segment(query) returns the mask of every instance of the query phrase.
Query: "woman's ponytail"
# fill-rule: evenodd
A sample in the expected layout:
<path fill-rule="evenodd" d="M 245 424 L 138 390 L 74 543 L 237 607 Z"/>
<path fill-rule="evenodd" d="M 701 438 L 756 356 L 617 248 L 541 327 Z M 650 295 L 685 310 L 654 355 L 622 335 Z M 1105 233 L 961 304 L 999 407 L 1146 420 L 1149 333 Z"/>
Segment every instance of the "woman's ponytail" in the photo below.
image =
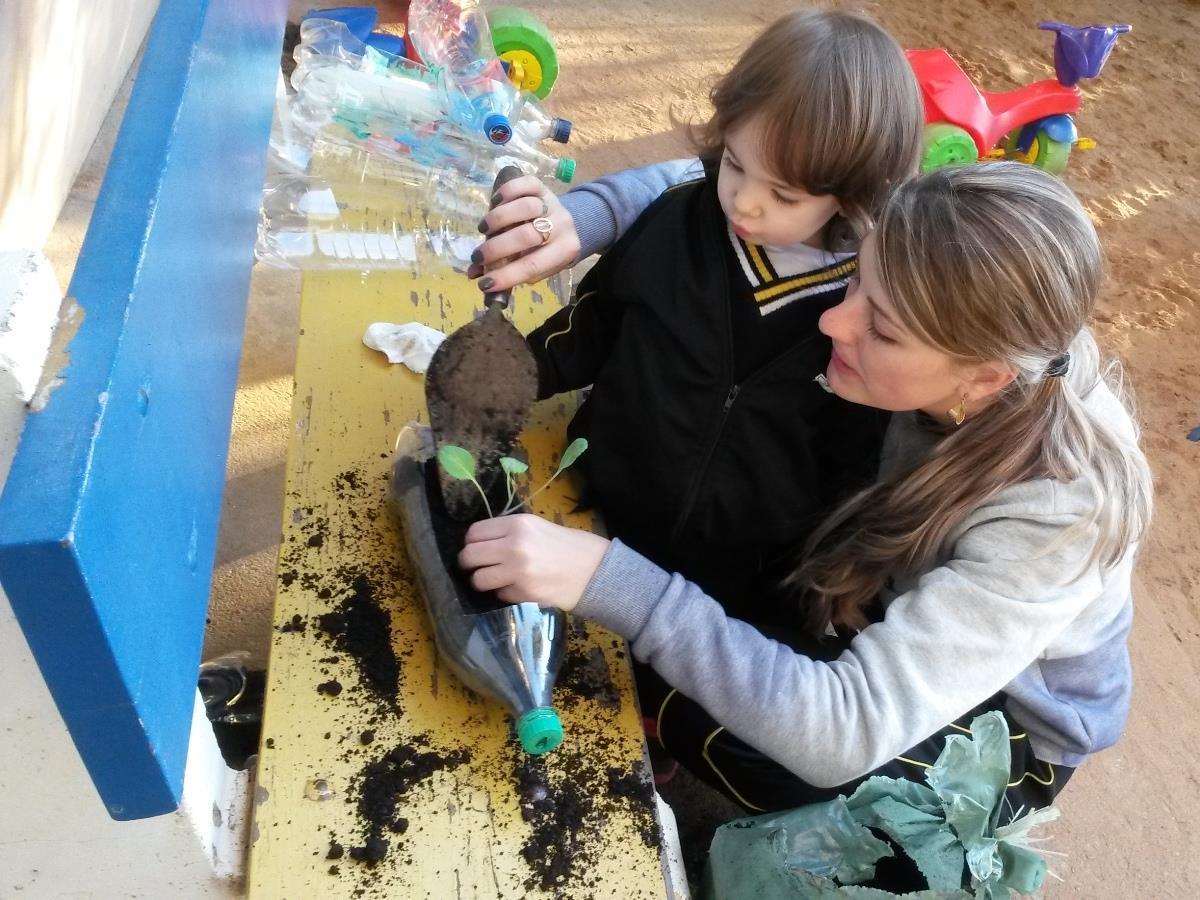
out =
<path fill-rule="evenodd" d="M 1094 305 L 1100 277 L 1100 245 L 1086 213 L 1062 182 L 1027 165 L 996 163 L 936 172 L 903 185 L 885 206 L 875 238 L 881 280 L 906 326 L 924 342 L 962 360 L 1005 360 L 1019 373 L 1013 383 L 959 427 L 925 424 L 939 434 L 930 455 L 848 500 L 812 535 L 800 566 L 787 583 L 803 593 L 807 622 L 818 634 L 831 622 L 861 628 L 865 611 L 893 575 L 919 572 L 935 560 L 953 529 L 1000 490 L 1028 480 L 1084 481 L 1095 500 L 1090 514 L 1060 536 L 1063 543 L 1094 531 L 1088 565 L 1114 566 L 1143 535 L 1151 514 L 1152 478 L 1134 428 L 1123 428 L 1126 416 L 1105 416 L 1087 401 L 1103 381 L 1118 403 L 1128 403 L 1118 364 L 1101 365 L 1098 347 L 1085 326 Z"/>

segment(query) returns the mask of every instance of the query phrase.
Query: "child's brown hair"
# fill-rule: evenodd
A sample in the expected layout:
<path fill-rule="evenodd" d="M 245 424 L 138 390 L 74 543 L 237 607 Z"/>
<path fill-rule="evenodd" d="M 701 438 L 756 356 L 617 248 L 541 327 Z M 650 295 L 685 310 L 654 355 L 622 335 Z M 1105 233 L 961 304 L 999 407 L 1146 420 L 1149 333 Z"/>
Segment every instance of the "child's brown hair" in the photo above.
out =
<path fill-rule="evenodd" d="M 731 71 L 718 81 L 710 95 L 715 114 L 695 135 L 700 158 L 719 159 L 729 131 L 753 119 L 762 125 L 762 158 L 780 179 L 815 195 L 836 195 L 844 215 L 862 236 L 891 188 L 915 173 L 921 150 L 923 110 L 918 84 L 901 47 L 887 32 L 867 17 L 846 11 L 805 10 L 787 14 L 768 26 L 748 47 Z"/>

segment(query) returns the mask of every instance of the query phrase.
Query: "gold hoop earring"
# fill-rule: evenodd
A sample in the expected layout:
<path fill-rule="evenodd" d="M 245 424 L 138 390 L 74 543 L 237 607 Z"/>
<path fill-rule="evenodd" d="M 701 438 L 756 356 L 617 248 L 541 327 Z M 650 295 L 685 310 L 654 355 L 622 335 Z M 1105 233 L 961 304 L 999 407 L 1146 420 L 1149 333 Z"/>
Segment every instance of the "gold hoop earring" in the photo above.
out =
<path fill-rule="evenodd" d="M 956 426 L 961 426 L 966 418 L 967 413 L 966 406 L 967 398 L 964 394 L 959 403 L 948 411 L 948 413 Z"/>

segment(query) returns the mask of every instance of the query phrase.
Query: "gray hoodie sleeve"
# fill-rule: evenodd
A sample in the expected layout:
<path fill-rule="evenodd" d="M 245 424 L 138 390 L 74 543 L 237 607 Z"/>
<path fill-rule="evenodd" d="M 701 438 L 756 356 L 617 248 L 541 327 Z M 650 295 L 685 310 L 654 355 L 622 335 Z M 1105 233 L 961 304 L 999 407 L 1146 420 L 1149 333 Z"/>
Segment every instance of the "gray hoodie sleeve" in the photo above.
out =
<path fill-rule="evenodd" d="M 673 160 L 620 171 L 573 188 L 561 197 L 561 201 L 572 215 L 581 244 L 579 260 L 610 248 L 649 205 L 669 187 L 704 176 L 699 158 Z"/>
<path fill-rule="evenodd" d="M 727 616 L 720 605 L 677 575 L 670 575 L 615 540 L 575 611 L 629 638 L 635 657 L 653 666 L 669 683 L 694 700 L 734 734 L 812 785 L 834 787 L 873 770 L 995 694 L 1033 663 L 1086 606 L 1105 592 L 1095 566 L 1076 579 L 1095 537 L 1081 531 L 1079 540 L 1060 541 L 1080 516 L 1054 503 L 1052 489 L 1040 487 L 1011 503 L 988 504 L 955 541 L 949 559 L 916 580 L 913 587 L 891 601 L 884 620 L 863 630 L 835 662 L 816 662 L 767 637 L 748 624 Z"/>

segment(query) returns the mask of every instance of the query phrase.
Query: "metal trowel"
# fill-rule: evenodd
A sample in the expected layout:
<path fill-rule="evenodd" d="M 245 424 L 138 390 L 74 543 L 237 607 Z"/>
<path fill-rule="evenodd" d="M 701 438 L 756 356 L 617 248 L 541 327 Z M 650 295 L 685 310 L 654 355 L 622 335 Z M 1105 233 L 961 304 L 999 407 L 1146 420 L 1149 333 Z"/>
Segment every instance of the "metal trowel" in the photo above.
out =
<path fill-rule="evenodd" d="M 525 340 L 504 312 L 511 303 L 511 290 L 484 294 L 484 313 L 449 335 L 434 354 L 427 371 L 425 389 L 431 429 L 437 446 L 458 445 L 475 457 L 477 480 L 486 492 L 501 475 L 499 459 L 512 451 L 537 395 L 537 366 Z M 482 505 L 478 492 L 470 482 L 451 479 L 439 467 L 440 485 L 446 512 L 459 522 L 478 518 Z M 508 181 L 523 174 L 519 168 L 506 165 L 496 177 L 492 194 Z"/>

